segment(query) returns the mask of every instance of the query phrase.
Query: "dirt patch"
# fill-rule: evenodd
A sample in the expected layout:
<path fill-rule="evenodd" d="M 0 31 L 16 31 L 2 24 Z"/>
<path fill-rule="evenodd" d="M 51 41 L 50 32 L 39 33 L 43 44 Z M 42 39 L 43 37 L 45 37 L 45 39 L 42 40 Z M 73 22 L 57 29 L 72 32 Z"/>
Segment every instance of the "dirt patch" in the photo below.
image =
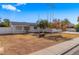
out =
<path fill-rule="evenodd" d="M 49 36 L 44 38 L 47 38 L 45 39 L 52 40 L 58 41 L 61 40 L 69 40 L 69 38 L 62 37 L 60 36 L 61 37 L 57 36 Z"/>

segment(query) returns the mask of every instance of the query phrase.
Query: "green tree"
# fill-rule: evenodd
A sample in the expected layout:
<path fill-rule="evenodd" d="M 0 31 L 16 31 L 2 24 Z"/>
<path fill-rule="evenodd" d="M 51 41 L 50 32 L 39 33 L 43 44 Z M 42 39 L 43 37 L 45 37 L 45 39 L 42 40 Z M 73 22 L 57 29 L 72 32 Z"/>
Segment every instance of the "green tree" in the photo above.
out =
<path fill-rule="evenodd" d="M 70 22 L 67 18 L 63 20 L 62 19 L 61 24 L 62 30 L 66 30 L 66 29 L 68 25 L 69 23 L 70 25 Z"/>
<path fill-rule="evenodd" d="M 3 24 L 5 27 L 9 27 L 10 25 L 10 20 L 8 19 L 3 19 Z"/>
<path fill-rule="evenodd" d="M 78 22 L 75 26 L 77 32 L 79 32 L 79 17 L 78 15 L 77 22 Z"/>
<path fill-rule="evenodd" d="M 49 23 L 48 20 L 45 20 L 41 19 L 43 20 L 38 20 L 37 22 L 37 26 L 43 29 L 48 28 L 49 27 Z"/>
<path fill-rule="evenodd" d="M 77 21 L 79 24 L 79 15 Z"/>
<path fill-rule="evenodd" d="M 78 28 L 79 30 L 79 24 L 77 24 L 76 23 L 75 28 Z"/>
<path fill-rule="evenodd" d="M 63 20 L 62 23 L 65 24 L 69 24 L 70 22 L 67 18 Z"/>
<path fill-rule="evenodd" d="M 50 21 L 48 28 L 52 29 L 53 28 L 55 27 L 53 25 Z"/>
<path fill-rule="evenodd" d="M 76 31 L 79 32 L 79 23 L 75 25 Z"/>

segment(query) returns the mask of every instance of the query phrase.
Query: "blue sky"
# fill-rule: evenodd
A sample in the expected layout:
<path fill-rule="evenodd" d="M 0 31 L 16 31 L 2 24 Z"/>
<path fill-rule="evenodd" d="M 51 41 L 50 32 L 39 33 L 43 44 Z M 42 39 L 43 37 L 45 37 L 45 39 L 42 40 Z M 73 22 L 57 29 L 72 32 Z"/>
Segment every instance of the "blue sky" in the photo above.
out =
<path fill-rule="evenodd" d="M 35 22 L 39 19 L 37 18 L 42 19 L 48 19 L 50 22 L 50 18 L 53 19 L 54 18 L 58 18 L 62 20 L 65 18 L 66 18 L 70 19 L 68 20 L 75 24 L 76 22 L 77 24 L 77 18 L 79 15 L 79 4 L 77 3 L 73 4 L 75 3 L 53 3 L 55 4 L 51 3 L 41 3 L 43 4 L 39 3 L 1 3 L 0 6 L 0 18 L 7 18 L 11 20 L 9 21 L 13 21 L 26 22 Z"/>

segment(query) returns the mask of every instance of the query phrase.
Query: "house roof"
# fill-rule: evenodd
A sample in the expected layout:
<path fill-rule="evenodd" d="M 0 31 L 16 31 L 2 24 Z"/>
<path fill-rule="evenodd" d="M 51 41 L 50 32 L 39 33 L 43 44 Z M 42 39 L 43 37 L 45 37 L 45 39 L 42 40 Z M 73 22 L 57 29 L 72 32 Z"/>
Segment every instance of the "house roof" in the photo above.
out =
<path fill-rule="evenodd" d="M 25 22 L 11 22 L 12 25 L 28 25 L 32 26 L 37 25 L 35 23 L 31 23 Z"/>
<path fill-rule="evenodd" d="M 68 24 L 67 28 L 68 27 L 71 28 L 69 27 L 74 27 L 74 24 L 70 24 L 72 23 Z"/>

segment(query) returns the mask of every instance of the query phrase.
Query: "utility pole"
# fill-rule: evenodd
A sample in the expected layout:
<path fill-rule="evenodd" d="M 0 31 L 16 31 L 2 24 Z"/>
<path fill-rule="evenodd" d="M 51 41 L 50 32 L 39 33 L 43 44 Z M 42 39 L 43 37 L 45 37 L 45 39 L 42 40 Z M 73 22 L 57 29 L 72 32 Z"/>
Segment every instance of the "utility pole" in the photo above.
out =
<path fill-rule="evenodd" d="M 1 24 L 1 19 L 3 18 L 0 18 L 0 22 Z"/>
<path fill-rule="evenodd" d="M 49 14 L 47 12 L 47 21 L 49 18 Z"/>
<path fill-rule="evenodd" d="M 50 22 L 52 22 L 51 16 L 51 12 L 49 13 L 50 17 L 49 15 L 50 19 Z"/>
<path fill-rule="evenodd" d="M 40 20 L 40 14 L 38 14 L 38 20 Z"/>
<path fill-rule="evenodd" d="M 48 17 L 50 17 L 50 21 L 51 23 L 54 18 L 54 10 L 55 6 L 54 3 L 49 4 L 48 5 L 50 8 L 50 13 L 49 11 L 50 16 Z M 52 13 L 52 11 L 53 11 L 53 12 Z"/>

